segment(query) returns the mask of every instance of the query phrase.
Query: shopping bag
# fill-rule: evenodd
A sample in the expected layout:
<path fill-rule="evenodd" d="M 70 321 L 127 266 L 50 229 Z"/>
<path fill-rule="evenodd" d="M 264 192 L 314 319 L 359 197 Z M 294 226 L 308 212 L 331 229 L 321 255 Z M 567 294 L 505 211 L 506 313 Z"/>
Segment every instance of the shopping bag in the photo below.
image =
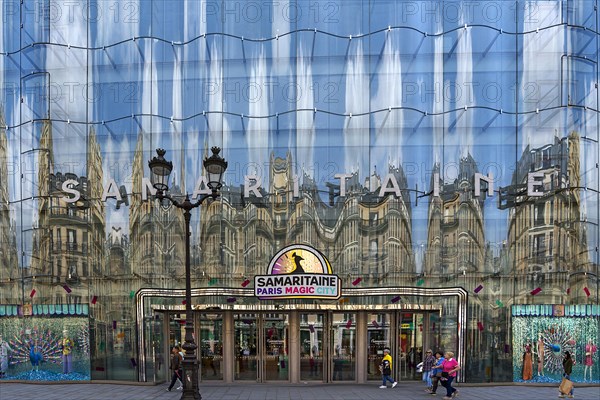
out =
<path fill-rule="evenodd" d="M 566 378 L 563 378 L 561 383 L 559 387 L 559 390 L 561 394 L 569 394 L 571 391 L 573 387 L 573 382 Z"/>

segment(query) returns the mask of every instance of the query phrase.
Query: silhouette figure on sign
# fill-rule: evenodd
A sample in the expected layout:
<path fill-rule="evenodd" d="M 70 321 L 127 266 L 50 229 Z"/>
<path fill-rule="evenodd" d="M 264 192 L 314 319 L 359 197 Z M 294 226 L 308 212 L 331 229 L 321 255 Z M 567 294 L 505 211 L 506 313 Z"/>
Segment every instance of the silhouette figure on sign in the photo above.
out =
<path fill-rule="evenodd" d="M 290 273 L 295 274 L 304 274 L 306 273 L 300 263 L 300 262 L 305 259 L 299 255 L 298 255 L 294 252 L 292 255 L 296 268 Z"/>

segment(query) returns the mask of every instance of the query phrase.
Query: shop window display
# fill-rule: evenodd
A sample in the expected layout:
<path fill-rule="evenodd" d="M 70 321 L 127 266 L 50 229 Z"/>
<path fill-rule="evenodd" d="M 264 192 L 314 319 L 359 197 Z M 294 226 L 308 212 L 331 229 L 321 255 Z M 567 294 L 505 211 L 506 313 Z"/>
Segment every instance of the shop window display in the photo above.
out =
<path fill-rule="evenodd" d="M 11 317 L 0 318 L 0 352 L 2 369 L 0 379 L 43 381 L 83 381 L 90 380 L 90 352 L 88 319 L 84 317 L 39 317 L 35 316 L 27 317 Z"/>
<path fill-rule="evenodd" d="M 596 345 L 599 341 L 599 325 L 598 316 L 587 313 L 577 316 L 557 315 L 548 311 L 547 315 L 539 315 L 513 316 L 513 381 L 518 382 L 545 383 L 550 382 L 561 382 L 563 375 L 563 360 L 567 351 L 575 361 L 570 379 L 574 382 L 600 383 L 600 373 L 598 369 L 598 354 Z M 537 306 L 555 310 L 565 309 L 561 304 L 552 306 Z"/>

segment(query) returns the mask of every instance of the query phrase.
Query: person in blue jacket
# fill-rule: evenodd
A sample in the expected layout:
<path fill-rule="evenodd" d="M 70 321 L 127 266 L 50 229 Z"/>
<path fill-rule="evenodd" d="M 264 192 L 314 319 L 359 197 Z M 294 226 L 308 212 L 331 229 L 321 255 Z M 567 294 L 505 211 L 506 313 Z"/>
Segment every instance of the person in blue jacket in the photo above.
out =
<path fill-rule="evenodd" d="M 427 392 L 432 395 L 436 395 L 437 388 L 440 381 L 442 369 L 442 364 L 445 359 L 441 351 L 437 351 L 435 354 L 435 361 L 432 371 L 431 369 L 432 389 Z"/>

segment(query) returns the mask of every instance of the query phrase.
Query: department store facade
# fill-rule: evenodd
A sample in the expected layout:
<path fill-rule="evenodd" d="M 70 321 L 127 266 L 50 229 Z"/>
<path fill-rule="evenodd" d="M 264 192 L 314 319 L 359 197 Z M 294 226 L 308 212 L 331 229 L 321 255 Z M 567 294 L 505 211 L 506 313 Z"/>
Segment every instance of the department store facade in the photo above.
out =
<path fill-rule="evenodd" d="M 381 379 L 377 367 L 385 346 L 392 349 L 395 376 L 401 380 L 421 379 L 415 369 L 426 349 L 453 351 L 462 366 L 460 381 L 551 381 L 559 377 L 556 362 L 567 348 L 580 360 L 575 379 L 600 381 L 598 352 L 587 345 L 600 342 L 598 276 L 599 216 L 599 28 L 598 1 L 301 1 L 255 2 L 219 1 L 173 2 L 158 0 L 101 2 L 19 1 L 3 3 L 0 47 L 0 334 L 9 347 L 3 379 L 166 381 L 169 347 L 183 341 L 185 236 L 183 212 L 153 199 L 147 163 L 159 146 L 174 163 L 170 192 L 175 197 L 201 192 L 202 161 L 216 145 L 229 163 L 220 197 L 192 213 L 191 252 L 194 321 L 202 381 L 361 382 Z M 276 267 L 284 254 L 309 271 L 308 259 L 319 260 L 315 279 L 286 292 L 288 269 Z M 58 344 L 63 334 L 75 339 L 75 372 L 61 375 Z M 522 378 L 522 356 L 528 346 L 542 363 L 543 377 Z M 45 362 L 32 370 L 29 352 L 40 352 Z M 583 371 L 588 352 L 592 365 Z"/>

